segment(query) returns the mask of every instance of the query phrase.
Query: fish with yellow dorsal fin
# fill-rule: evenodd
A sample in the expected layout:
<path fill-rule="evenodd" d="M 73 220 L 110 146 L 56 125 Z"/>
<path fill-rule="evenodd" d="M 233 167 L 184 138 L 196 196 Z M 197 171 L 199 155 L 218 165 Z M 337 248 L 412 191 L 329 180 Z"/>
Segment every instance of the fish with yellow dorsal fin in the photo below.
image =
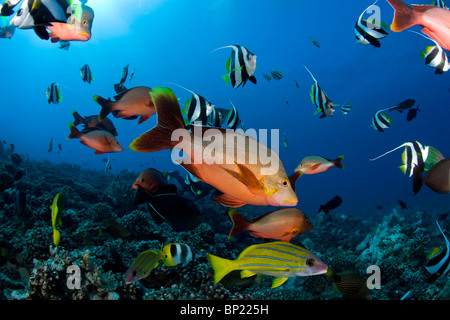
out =
<path fill-rule="evenodd" d="M 319 275 L 326 273 L 328 266 L 321 260 L 317 256 L 303 248 L 290 243 L 282 242 L 272 242 L 250 246 L 243 251 L 236 260 L 229 260 L 210 254 L 206 257 L 214 270 L 214 284 L 218 283 L 227 274 L 235 270 L 241 270 L 241 278 L 254 276 L 255 274 L 272 276 L 276 278 L 272 281 L 272 289 L 281 285 L 290 277 Z"/>

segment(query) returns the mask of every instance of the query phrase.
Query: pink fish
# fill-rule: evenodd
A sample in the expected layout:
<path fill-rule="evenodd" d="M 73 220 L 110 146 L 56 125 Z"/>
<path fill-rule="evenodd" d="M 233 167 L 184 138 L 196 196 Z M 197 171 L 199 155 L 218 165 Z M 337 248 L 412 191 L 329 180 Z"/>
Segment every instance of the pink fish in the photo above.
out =
<path fill-rule="evenodd" d="M 395 13 L 393 21 L 391 25 L 391 30 L 395 32 L 399 32 L 416 25 L 420 25 L 424 28 L 421 31 L 435 40 L 445 49 L 450 50 L 450 11 L 436 6 L 428 5 L 411 5 L 412 8 L 401 0 L 386 0 L 395 9 Z"/>
<path fill-rule="evenodd" d="M 90 40 L 91 36 L 92 23 L 94 18 L 94 11 L 90 7 L 83 5 L 75 7 L 74 12 L 75 12 L 69 19 L 71 23 L 51 22 L 47 29 L 52 33 L 49 33 L 52 42 L 57 42 L 61 40 L 66 41 L 86 41 Z"/>
<path fill-rule="evenodd" d="M 259 217 L 254 219 L 250 222 L 245 219 L 234 209 L 230 209 L 228 213 L 233 223 L 233 227 L 230 232 L 229 239 L 244 231 L 251 231 L 250 235 L 257 237 L 269 239 L 277 239 L 285 242 L 289 242 L 293 238 L 301 234 L 313 229 L 313 225 L 305 215 L 299 210 L 295 208 L 286 208 L 267 213 Z"/>

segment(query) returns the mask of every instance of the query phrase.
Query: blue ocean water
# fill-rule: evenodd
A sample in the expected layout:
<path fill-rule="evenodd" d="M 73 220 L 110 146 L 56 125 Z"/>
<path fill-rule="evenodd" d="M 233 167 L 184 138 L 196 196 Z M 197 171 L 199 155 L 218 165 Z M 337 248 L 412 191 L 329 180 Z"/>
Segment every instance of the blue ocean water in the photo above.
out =
<path fill-rule="evenodd" d="M 286 134 L 289 144 L 288 149 L 280 148 L 280 156 L 288 173 L 292 173 L 304 156 L 317 155 L 333 159 L 343 154 L 345 170 L 333 169 L 321 174 L 302 177 L 297 183 L 298 207 L 307 214 L 314 215 L 321 204 L 339 194 L 344 200 L 340 210 L 349 214 L 368 216 L 377 214 L 376 206 L 395 207 L 399 199 L 419 209 L 445 211 L 449 209 L 448 197 L 423 188 L 417 196 L 412 196 L 412 179 L 404 175 L 398 168 L 401 163 L 401 149 L 373 163 L 369 160 L 407 141 L 416 141 L 436 147 L 445 155 L 450 154 L 448 123 L 449 74 L 437 75 L 420 58 L 420 51 L 432 43 L 412 32 L 391 33 L 381 41 L 381 48 L 355 44 L 354 28 L 356 19 L 372 2 L 340 1 L 269 1 L 238 0 L 206 1 L 194 0 L 140 1 L 92 0 L 87 3 L 95 10 L 92 39 L 87 42 L 73 42 L 68 51 L 58 49 L 58 45 L 39 39 L 32 30 L 17 30 L 11 40 L 1 39 L 2 72 L 0 130 L 0 139 L 15 145 L 16 152 L 27 155 L 32 159 L 79 164 L 86 168 L 104 170 L 106 155 L 94 155 L 94 151 L 73 140 L 65 140 L 69 133 L 67 124 L 73 121 L 71 111 L 76 110 L 83 115 L 98 114 L 100 107 L 91 99 L 95 94 L 108 98 L 114 95 L 113 84 L 120 80 L 122 67 L 129 63 L 131 69 L 136 68 L 135 76 L 128 86 L 170 86 L 182 103 L 190 97 L 189 93 L 168 83 L 176 83 L 201 94 L 218 107 L 231 108 L 230 100 L 236 107 L 247 129 L 278 129 Z M 156 116 L 142 124 L 132 121 L 113 119 L 125 152 L 110 154 L 113 174 L 125 169 L 139 172 L 148 167 L 154 167 L 162 171 L 184 170 L 171 162 L 169 150 L 151 154 L 137 153 L 127 148 L 131 141 L 156 124 Z M 243 45 L 257 55 L 257 85 L 250 83 L 238 89 L 227 87 L 221 76 L 226 73 L 225 66 L 230 50 L 210 51 L 231 44 Z M 405 113 L 391 112 L 393 123 L 391 128 L 381 134 L 370 127 L 373 114 L 378 110 L 392 106 L 409 98 L 415 99 L 421 110 L 413 121 L 407 122 Z M 309 68 L 332 101 L 338 104 L 351 103 L 353 107 L 348 115 L 343 115 L 338 108 L 333 117 L 319 118 L 309 96 L 312 80 L 304 66 Z M 45 90 L 53 82 L 58 82 L 64 99 L 58 105 L 46 103 Z M 382 21 L 391 24 L 394 9 L 385 1 L 378 1 Z M 88 63 L 95 77 L 92 84 L 83 83 L 78 70 Z M 280 69 L 285 76 L 279 81 L 266 81 L 261 74 Z M 47 153 L 49 142 L 53 137 L 54 147 L 61 142 L 62 152 Z M 319 40 L 320 48 L 314 46 L 309 37 Z M 424 5 L 428 1 L 415 1 Z"/>

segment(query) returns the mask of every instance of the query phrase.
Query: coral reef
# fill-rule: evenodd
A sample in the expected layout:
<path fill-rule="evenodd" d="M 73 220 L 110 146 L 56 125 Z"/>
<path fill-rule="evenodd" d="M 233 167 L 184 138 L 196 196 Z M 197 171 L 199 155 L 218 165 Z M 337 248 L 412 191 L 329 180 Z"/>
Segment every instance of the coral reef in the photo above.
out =
<path fill-rule="evenodd" d="M 206 258 L 209 253 L 234 260 L 244 248 L 264 241 L 244 233 L 228 240 L 231 223 L 225 209 L 207 198 L 195 200 L 190 193 L 180 190 L 182 195 L 196 201 L 201 209 L 203 221 L 195 230 L 174 232 L 169 223 L 156 224 L 145 207 L 134 205 L 135 190 L 130 187 L 139 173 L 124 171 L 115 176 L 99 171 L 87 171 L 78 166 L 23 159 L 20 164 L 28 173 L 0 193 L 0 299 L 9 300 L 181 300 L 299 300 L 342 299 L 341 294 L 334 289 L 331 280 L 324 276 L 292 278 L 279 288 L 270 289 L 270 277 L 255 279 L 231 286 L 224 283 L 213 284 L 212 270 Z M 379 266 L 381 271 L 381 288 L 372 290 L 371 299 L 398 300 L 410 290 L 409 299 L 450 299 L 450 284 L 445 276 L 432 283 L 426 282 L 429 275 L 424 267 L 431 249 L 445 244 L 435 222 L 441 213 L 394 209 L 379 220 L 365 220 L 336 211 L 330 214 L 319 213 L 310 218 L 314 229 L 293 239 L 293 243 L 302 246 L 315 253 L 335 271 L 353 270 L 368 278 L 367 267 L 373 265 Z M 185 266 L 168 267 L 161 263 L 146 278 L 131 284 L 125 284 L 124 274 L 138 254 L 149 249 L 159 250 L 164 243 L 188 243 L 196 254 L 196 258 Z M 53 244 L 50 205 L 58 191 L 65 195 L 67 202 L 61 216 L 61 241 L 57 247 Z M 239 210 L 245 217 L 257 217 L 267 209 L 247 206 Z M 79 288 L 70 287 L 71 268 L 79 270 Z M 126 232 L 113 232 L 106 227 L 105 221 L 112 222 Z M 22 208 L 18 214 L 19 200 L 17 193 L 20 189 L 27 196 L 19 203 Z M 440 221 L 443 230 L 450 230 L 450 222 L 445 219 Z"/>

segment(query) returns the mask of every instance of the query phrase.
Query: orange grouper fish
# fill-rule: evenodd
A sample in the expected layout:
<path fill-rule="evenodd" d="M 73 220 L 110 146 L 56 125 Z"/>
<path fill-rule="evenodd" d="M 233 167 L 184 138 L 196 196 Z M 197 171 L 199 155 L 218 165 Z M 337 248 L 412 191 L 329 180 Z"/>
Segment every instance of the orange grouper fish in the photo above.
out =
<path fill-rule="evenodd" d="M 178 101 L 174 93 L 168 88 L 153 88 L 150 92 L 151 97 L 157 113 L 157 125 L 152 129 L 134 140 L 130 145 L 130 149 L 139 152 L 153 152 L 165 149 L 171 149 L 182 150 L 187 157 L 176 161 L 199 180 L 204 182 L 224 193 L 214 198 L 214 202 L 230 207 L 238 207 L 247 204 L 261 206 L 297 206 L 298 199 L 290 184 L 289 180 L 282 163 L 276 153 L 248 135 L 244 135 L 232 130 L 194 126 L 192 133 L 186 129 Z M 262 155 L 270 154 L 270 160 L 262 159 Z M 243 154 L 245 161 L 241 161 Z"/>
<path fill-rule="evenodd" d="M 290 242 L 290 240 L 299 235 L 313 229 L 313 225 L 305 215 L 301 211 L 296 208 L 286 208 L 270 212 L 254 219 L 250 222 L 243 217 L 234 209 L 230 209 L 228 213 L 233 223 L 233 227 L 229 234 L 229 239 L 244 231 L 251 231 L 251 235 L 262 238 L 280 240 L 286 242 Z"/>
<path fill-rule="evenodd" d="M 100 121 L 107 117 L 107 115 L 113 111 L 118 113 L 114 115 L 118 118 L 127 118 L 137 116 L 141 116 L 138 122 L 140 124 L 150 118 L 156 111 L 149 93 L 151 88 L 143 86 L 139 86 L 124 91 L 113 97 L 117 101 L 114 101 L 105 99 L 97 95 L 94 96 L 94 101 L 98 103 L 102 108 L 98 118 Z"/>
<path fill-rule="evenodd" d="M 94 13 L 93 9 L 88 6 L 84 5 L 73 5 L 73 12 L 69 19 L 70 23 L 55 22 L 51 22 L 47 29 L 52 33 L 49 33 L 52 42 L 57 42 L 61 40 L 66 41 L 88 41 L 91 37 L 91 33 L 92 25 L 94 17 Z"/>
<path fill-rule="evenodd" d="M 386 0 L 395 9 L 395 13 L 393 21 L 391 25 L 391 30 L 395 32 L 400 32 L 415 25 L 419 25 L 423 26 L 422 32 L 429 36 L 438 42 L 441 46 L 447 50 L 450 50 L 450 11 L 443 8 L 431 5 L 411 5 L 412 8 L 401 0 Z"/>

